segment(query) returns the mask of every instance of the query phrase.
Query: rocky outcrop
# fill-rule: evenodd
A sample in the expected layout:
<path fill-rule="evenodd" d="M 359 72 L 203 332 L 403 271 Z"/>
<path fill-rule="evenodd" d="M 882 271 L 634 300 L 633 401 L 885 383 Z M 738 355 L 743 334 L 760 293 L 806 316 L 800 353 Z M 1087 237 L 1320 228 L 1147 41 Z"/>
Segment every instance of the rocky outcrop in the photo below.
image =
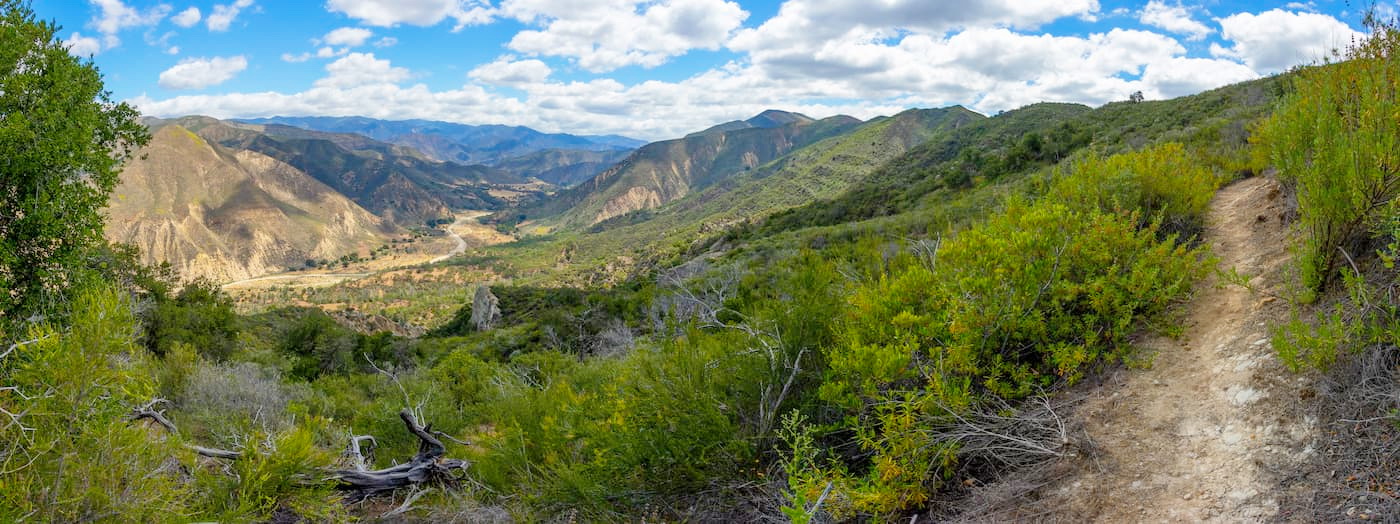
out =
<path fill-rule="evenodd" d="M 492 292 L 489 285 L 482 284 L 478 286 L 473 298 L 472 311 L 472 325 L 479 331 L 488 331 L 501 320 L 501 312 L 499 308 L 499 300 Z"/>

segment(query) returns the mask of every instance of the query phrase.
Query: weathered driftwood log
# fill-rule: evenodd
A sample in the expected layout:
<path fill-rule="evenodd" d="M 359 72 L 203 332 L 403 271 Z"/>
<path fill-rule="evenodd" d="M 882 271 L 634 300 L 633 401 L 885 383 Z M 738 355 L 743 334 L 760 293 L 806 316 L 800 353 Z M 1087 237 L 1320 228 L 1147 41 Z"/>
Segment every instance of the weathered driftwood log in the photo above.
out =
<path fill-rule="evenodd" d="M 423 484 L 455 484 L 469 464 L 466 460 L 443 458 L 446 448 L 434 434 L 430 426 L 420 426 L 410 410 L 404 409 L 399 414 L 409 432 L 415 435 L 420 441 L 419 450 L 409 462 L 384 469 L 368 470 L 360 442 L 367 441 L 377 445 L 373 436 L 351 436 L 347 451 L 356 469 L 331 471 L 331 480 L 339 481 L 338 488 L 349 493 L 350 500 L 355 501 L 400 488 Z M 143 406 L 134 408 L 128 418 L 129 422 L 148 418 L 173 434 L 179 434 L 175 424 L 154 406 L 168 401 L 157 398 Z M 201 456 L 230 460 L 237 460 L 243 457 L 242 452 L 185 444 Z"/>
<path fill-rule="evenodd" d="M 420 441 L 419 452 L 408 462 L 380 470 L 367 470 L 358 443 L 367 437 L 351 437 L 350 452 L 355 459 L 356 470 L 335 470 L 332 477 L 340 482 L 339 489 L 350 492 L 352 500 L 359 500 L 377 494 L 413 485 L 426 484 L 454 483 L 461 479 L 460 473 L 466 470 L 468 462 L 459 459 L 443 458 L 447 448 L 433 434 L 430 426 L 420 426 L 410 410 L 404 409 L 399 414 L 409 432 L 415 435 Z"/>

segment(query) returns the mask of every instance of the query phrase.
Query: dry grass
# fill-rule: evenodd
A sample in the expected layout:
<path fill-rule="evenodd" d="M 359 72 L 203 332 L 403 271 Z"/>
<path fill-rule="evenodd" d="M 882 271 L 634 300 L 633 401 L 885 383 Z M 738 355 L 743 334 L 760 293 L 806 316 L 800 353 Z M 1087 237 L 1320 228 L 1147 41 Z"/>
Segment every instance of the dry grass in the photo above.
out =
<path fill-rule="evenodd" d="M 1345 355 L 1328 371 L 1319 375 L 1313 387 L 1301 393 L 1309 415 L 1319 421 L 1322 430 L 1315 445 L 1317 451 L 1304 470 L 1293 472 L 1278 472 L 1289 495 L 1282 503 L 1278 520 L 1285 522 L 1332 522 L 1349 521 L 1400 522 L 1400 364 L 1400 348 L 1389 345 L 1376 345 L 1358 354 Z"/>

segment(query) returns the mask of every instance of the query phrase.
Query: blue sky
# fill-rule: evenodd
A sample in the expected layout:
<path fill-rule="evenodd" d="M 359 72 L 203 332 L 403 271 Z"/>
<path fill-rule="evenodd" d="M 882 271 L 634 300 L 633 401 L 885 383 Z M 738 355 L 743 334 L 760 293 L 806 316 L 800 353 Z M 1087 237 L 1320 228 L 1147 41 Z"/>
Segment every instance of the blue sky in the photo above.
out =
<path fill-rule="evenodd" d="M 92 56 L 116 96 L 157 117 L 200 113 L 223 118 L 283 115 L 363 115 L 388 119 L 423 118 L 478 124 L 526 125 L 547 131 L 623 134 L 645 139 L 667 138 L 774 107 L 821 117 L 842 113 L 865 118 L 909 108 L 961 104 L 986 114 L 1044 100 L 1101 104 L 1140 90 L 1149 98 L 1169 98 L 1273 73 L 1315 60 L 1360 34 L 1355 6 L 1343 0 L 1293 2 L 1026 0 L 188 0 L 32 0 L 38 16 L 58 22 L 73 54 Z M 1379 8 L 1393 14 L 1393 2 Z"/>

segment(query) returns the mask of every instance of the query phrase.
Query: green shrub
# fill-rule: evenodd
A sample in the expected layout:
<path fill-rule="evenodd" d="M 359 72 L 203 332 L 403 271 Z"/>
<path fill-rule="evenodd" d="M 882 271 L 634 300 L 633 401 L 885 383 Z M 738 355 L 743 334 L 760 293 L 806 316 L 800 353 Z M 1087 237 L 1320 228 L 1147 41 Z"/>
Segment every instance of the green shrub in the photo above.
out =
<path fill-rule="evenodd" d="M 1345 250 L 1356 251 L 1356 244 L 1393 213 L 1390 204 L 1400 192 L 1400 171 L 1395 153 L 1400 150 L 1400 126 L 1395 126 L 1395 115 L 1400 112 L 1400 61 L 1400 34 L 1390 28 L 1379 28 L 1375 35 L 1347 49 L 1344 61 L 1304 69 L 1293 75 L 1292 88 L 1274 114 L 1260 128 L 1256 141 L 1279 171 L 1279 179 L 1297 194 L 1298 228 L 1297 262 L 1306 292 L 1303 300 L 1310 301 L 1334 277 Z"/>
<path fill-rule="evenodd" d="M 343 506 L 330 483 L 320 473 L 333 464 L 333 455 L 324 450 L 315 439 L 315 427 L 325 421 L 303 420 L 303 426 L 279 434 L 253 433 L 247 436 L 249 445 L 245 447 L 241 458 L 231 462 L 230 472 L 202 470 L 196 474 L 198 486 L 205 499 L 199 509 L 201 514 L 229 521 L 267 521 L 279 510 L 313 521 L 341 520 L 346 518 Z"/>
<path fill-rule="evenodd" d="M 1196 234 L 1202 229 L 1209 203 L 1223 179 L 1181 144 L 1169 142 L 1136 152 L 1107 156 L 1088 154 L 1073 161 L 1068 169 L 1056 169 L 1046 198 L 1063 202 L 1078 209 L 1122 213 L 1137 213 L 1144 222 L 1160 218 L 1166 232 L 1188 235 Z"/>
<path fill-rule="evenodd" d="M 198 280 L 187 284 L 173 296 L 167 296 L 163 293 L 156 294 L 154 307 L 145 314 L 145 345 L 157 355 L 165 355 L 175 344 L 187 344 L 204 357 L 215 360 L 225 360 L 231 356 L 236 346 L 239 329 L 239 319 L 234 311 L 232 301 L 215 282 L 205 280 Z"/>
<path fill-rule="evenodd" d="M 983 394 L 1017 399 L 1060 381 L 1074 382 L 1094 363 L 1122 355 L 1139 319 L 1159 314 L 1185 294 L 1204 271 L 1202 248 L 1190 249 L 1158 234 L 1159 221 L 1143 224 L 1135 212 L 1105 212 L 1092 205 L 1080 210 L 1049 198 L 1039 203 L 1012 202 L 1004 212 L 946 241 L 930 265 L 911 263 L 856 291 L 835 343 L 827 352 L 829 370 L 820 390 L 821 398 L 847 413 L 841 426 L 854 431 L 869 464 L 864 473 L 849 476 L 837 467 L 829 476 L 857 513 L 884 515 L 921 505 L 941 475 L 949 472 L 957 453 L 954 446 L 928 440 L 928 425 L 976 403 Z"/>
<path fill-rule="evenodd" d="M 136 322 L 129 303 L 109 288 L 91 288 L 76 293 L 68 328 L 62 332 L 47 326 L 34 327 L 25 339 L 33 341 L 16 347 L 0 363 L 0 408 L 17 417 L 5 417 L 0 427 L 0 500 L 0 521 L 38 520 L 52 522 L 103 520 L 164 521 L 183 514 L 191 493 L 172 457 L 178 453 L 177 439 L 168 439 L 161 429 L 127 422 L 129 410 L 150 400 L 155 393 L 148 356 L 135 342 Z"/>

